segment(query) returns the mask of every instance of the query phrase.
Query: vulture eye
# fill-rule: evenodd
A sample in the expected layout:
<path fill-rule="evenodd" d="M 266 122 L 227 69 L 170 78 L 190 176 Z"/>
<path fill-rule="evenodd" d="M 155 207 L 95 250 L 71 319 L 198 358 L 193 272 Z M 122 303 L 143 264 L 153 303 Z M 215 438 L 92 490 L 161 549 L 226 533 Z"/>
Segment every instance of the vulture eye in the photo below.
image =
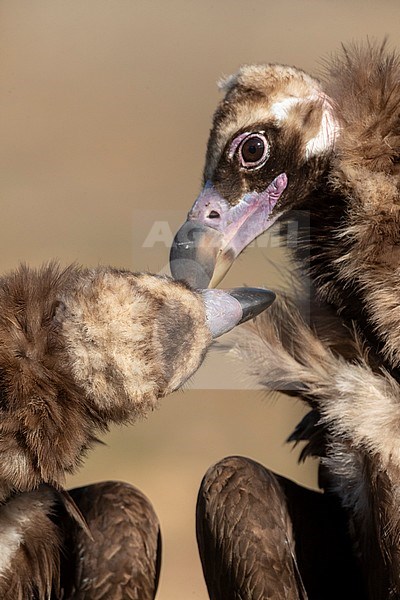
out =
<path fill-rule="evenodd" d="M 237 137 L 233 142 L 231 146 L 230 157 L 232 157 L 236 150 L 237 150 L 241 166 L 247 169 L 253 169 L 261 167 L 265 163 L 269 156 L 269 145 L 267 140 L 262 133 L 246 133 Z"/>

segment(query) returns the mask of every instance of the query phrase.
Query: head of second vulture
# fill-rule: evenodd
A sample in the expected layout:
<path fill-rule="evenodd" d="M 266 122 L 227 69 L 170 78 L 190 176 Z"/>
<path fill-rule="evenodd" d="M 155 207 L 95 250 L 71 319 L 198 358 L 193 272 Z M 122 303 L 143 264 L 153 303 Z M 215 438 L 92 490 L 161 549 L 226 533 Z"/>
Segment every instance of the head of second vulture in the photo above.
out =
<path fill-rule="evenodd" d="M 339 129 L 330 99 L 322 90 L 318 82 L 301 70 L 279 65 L 243 66 L 237 73 L 220 83 L 225 95 L 216 110 L 208 143 L 202 190 L 191 209 L 186 222 L 177 233 L 171 251 L 170 261 L 172 274 L 177 279 L 184 279 L 197 288 L 217 285 L 240 252 L 251 242 L 270 227 L 279 217 L 300 206 L 302 201 L 318 184 L 326 171 Z"/>

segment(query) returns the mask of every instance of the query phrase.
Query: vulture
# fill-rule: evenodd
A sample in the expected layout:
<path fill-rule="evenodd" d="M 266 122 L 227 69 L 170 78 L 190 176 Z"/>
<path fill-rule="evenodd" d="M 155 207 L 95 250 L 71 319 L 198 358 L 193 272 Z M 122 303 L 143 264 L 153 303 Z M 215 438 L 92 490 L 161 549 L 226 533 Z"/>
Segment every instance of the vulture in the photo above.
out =
<path fill-rule="evenodd" d="M 197 369 L 213 339 L 266 308 L 275 298 L 268 290 L 247 289 L 193 291 L 186 285 L 166 277 L 102 267 L 91 269 L 72 266 L 63 269 L 54 262 L 38 269 L 23 266 L 0 278 L 0 596 L 4 600 L 151 600 L 156 595 L 161 553 L 159 524 L 151 503 L 140 491 L 127 483 L 108 481 L 69 491 L 64 490 L 65 477 L 79 466 L 88 451 L 110 424 L 133 422 L 155 408 L 161 398 L 180 387 Z"/>
<path fill-rule="evenodd" d="M 400 599 L 400 56 L 386 43 L 369 42 L 346 45 L 327 60 L 318 80 L 298 68 L 277 64 L 246 65 L 220 83 L 224 96 L 215 113 L 206 154 L 203 188 L 173 242 L 170 256 L 172 275 L 195 287 L 216 286 L 245 246 L 276 222 L 297 221 L 298 238 L 290 244 L 293 262 L 292 285 L 280 293 L 270 310 L 247 325 L 231 352 L 248 362 L 248 370 L 264 387 L 300 397 L 310 409 L 288 440 L 303 443 L 301 458 L 311 455 L 319 457 L 319 491 L 308 490 L 246 457 L 230 456 L 210 467 L 201 484 L 197 506 L 197 537 L 205 579 L 211 600 L 312 599 Z"/>

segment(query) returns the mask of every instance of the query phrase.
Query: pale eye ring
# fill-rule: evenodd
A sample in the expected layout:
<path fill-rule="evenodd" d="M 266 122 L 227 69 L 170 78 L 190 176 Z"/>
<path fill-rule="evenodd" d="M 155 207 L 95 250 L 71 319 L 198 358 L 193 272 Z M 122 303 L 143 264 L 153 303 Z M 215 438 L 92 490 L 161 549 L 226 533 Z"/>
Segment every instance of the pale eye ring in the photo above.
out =
<path fill-rule="evenodd" d="M 230 158 L 237 152 L 241 166 L 247 169 L 256 169 L 261 167 L 269 157 L 270 149 L 269 144 L 265 136 L 260 132 L 251 133 L 247 132 L 237 137 L 232 143 L 229 154 Z"/>

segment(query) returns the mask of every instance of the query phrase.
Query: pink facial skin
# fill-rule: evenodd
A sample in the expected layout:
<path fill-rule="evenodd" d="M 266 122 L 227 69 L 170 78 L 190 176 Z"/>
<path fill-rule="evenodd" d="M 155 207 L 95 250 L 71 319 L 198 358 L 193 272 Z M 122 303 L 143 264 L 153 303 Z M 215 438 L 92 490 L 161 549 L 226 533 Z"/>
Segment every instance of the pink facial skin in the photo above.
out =
<path fill-rule="evenodd" d="M 272 214 L 279 199 L 287 186 L 288 180 L 285 173 L 281 173 L 261 192 L 251 192 L 246 194 L 233 206 L 219 194 L 211 182 L 207 182 L 188 215 L 187 219 L 174 238 L 170 255 L 170 267 L 173 278 L 186 280 L 193 288 L 203 288 L 216 285 L 224 276 L 236 257 L 257 237 L 271 226 L 279 216 L 279 212 Z"/>
<path fill-rule="evenodd" d="M 288 182 L 286 174 L 282 173 L 275 178 L 263 192 L 252 192 L 244 195 L 236 205 L 232 206 L 217 192 L 211 183 L 207 182 L 188 215 L 188 220 L 199 222 L 220 232 L 223 238 L 222 252 L 227 246 L 237 256 L 247 245 L 272 225 L 276 218 L 271 218 L 272 211 L 286 187 Z"/>

